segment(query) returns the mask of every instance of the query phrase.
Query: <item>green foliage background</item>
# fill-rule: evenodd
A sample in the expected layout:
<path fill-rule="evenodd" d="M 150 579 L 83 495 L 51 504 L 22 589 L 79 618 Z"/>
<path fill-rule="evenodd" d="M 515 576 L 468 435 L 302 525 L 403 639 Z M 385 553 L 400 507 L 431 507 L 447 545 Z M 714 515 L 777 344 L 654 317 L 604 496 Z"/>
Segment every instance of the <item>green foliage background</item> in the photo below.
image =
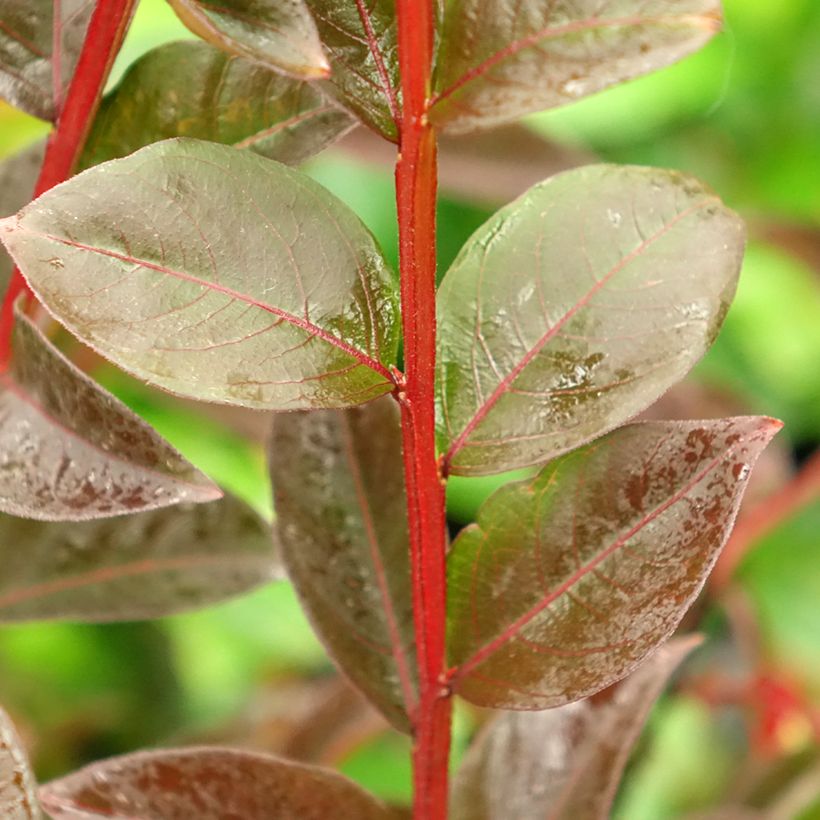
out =
<path fill-rule="evenodd" d="M 527 126 L 559 144 L 588 151 L 607 161 L 665 166 L 690 171 L 706 181 L 749 220 L 751 241 L 738 295 L 718 342 L 690 379 L 732 393 L 743 410 L 779 416 L 797 460 L 808 456 L 820 438 L 820 4 L 815 0 L 725 0 L 727 29 L 702 52 L 673 67 L 560 110 L 530 117 Z M 286 686 L 331 676 L 333 670 L 302 616 L 288 586 L 282 583 L 210 610 L 156 622 L 113 625 L 33 625 L 0 630 L 0 701 L 14 714 L 33 749 L 40 777 L 52 777 L 91 759 L 144 746 L 218 738 L 243 717 L 261 714 L 270 695 Z M 674 818 L 719 801 L 736 775 L 734 759 L 746 736 L 730 719 L 713 713 L 697 698 L 676 696 L 663 702 L 650 723 L 620 800 L 619 816 L 631 820 Z M 767 662 L 806 691 L 816 708 L 820 704 L 820 504 L 816 502 L 754 547 L 738 574 L 758 618 Z M 271 510 L 261 447 L 189 405 L 184 410 L 106 367 L 98 375 L 201 468 L 269 515 Z M 333 150 L 310 163 L 309 172 L 353 207 L 375 233 L 395 265 L 397 255 L 391 170 Z M 338 756 L 344 771 L 378 793 L 398 800 L 409 796 L 410 778 L 406 740 L 384 731 Z M 139 55 L 163 42 L 190 37 L 163 0 L 142 0 L 111 82 Z M 440 267 L 444 271 L 465 239 L 490 213 L 486 205 L 445 193 L 440 204 Z M 448 506 L 453 522 L 468 522 L 484 496 L 509 477 L 452 480 Z M 0 157 L 10 154 L 45 133 L 44 124 L 0 104 Z M 815 758 L 818 750 L 800 734 L 787 751 Z M 473 718 L 465 713 L 457 721 L 457 749 L 462 748 Z M 706 620 L 718 637 L 725 628 L 717 614 Z M 820 817 L 820 807 L 802 816 Z"/>

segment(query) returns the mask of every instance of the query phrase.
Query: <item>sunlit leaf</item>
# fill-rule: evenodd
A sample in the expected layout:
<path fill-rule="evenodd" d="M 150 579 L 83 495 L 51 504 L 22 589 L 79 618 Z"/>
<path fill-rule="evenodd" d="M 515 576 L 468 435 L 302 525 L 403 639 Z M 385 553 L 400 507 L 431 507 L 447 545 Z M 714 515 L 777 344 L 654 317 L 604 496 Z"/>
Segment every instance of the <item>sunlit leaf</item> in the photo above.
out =
<path fill-rule="evenodd" d="M 327 86 L 337 98 L 358 115 L 364 122 L 389 139 L 396 141 L 401 107 L 395 10 L 395 0 L 305 0 L 313 14 L 323 43 L 331 59 L 331 73 Z"/>
<path fill-rule="evenodd" d="M 221 497 L 220 490 L 134 413 L 72 365 L 21 312 L 17 313 L 13 333 L 13 356 L 9 370 L 0 374 L 0 511 L 29 518 L 49 520 L 80 520 L 111 516 L 172 505 L 182 501 L 205 502 Z"/>
<path fill-rule="evenodd" d="M 93 0 L 63 0 L 58 4 L 50 0 L 0 0 L 0 96 L 26 112 L 43 119 L 54 119 L 61 105 L 64 92 L 70 81 L 79 56 L 94 5 Z M 55 21 L 54 10 L 59 9 L 59 16 Z"/>
<path fill-rule="evenodd" d="M 676 61 L 705 44 L 721 26 L 720 0 L 611 0 L 602 4 L 599 0 L 564 0 L 560 2 L 493 0 L 454 0 L 447 4 L 430 115 L 432 122 L 454 133 L 506 123 L 526 114 L 567 103 L 622 81 L 645 74 Z"/>
<path fill-rule="evenodd" d="M 180 19 L 193 33 L 221 49 L 264 63 L 287 73 L 306 78 L 327 77 L 329 67 L 316 30 L 316 26 L 303 0 L 183 0 L 168 0 Z"/>
<path fill-rule="evenodd" d="M 182 505 L 124 516 L 83 522 L 45 522 L 0 515 L 0 622 L 54 619 L 105 621 L 151 618 L 199 607 L 243 592 L 278 576 L 278 562 L 271 542 L 270 527 L 242 502 L 228 496 L 207 504 Z"/>
<path fill-rule="evenodd" d="M 31 201 L 44 154 L 45 142 L 38 142 L 25 150 L 0 163 L 0 216 L 10 216 Z M 4 293 L 14 267 L 11 259 L 4 249 L 0 249 L 0 288 Z"/>
<path fill-rule="evenodd" d="M 275 532 L 286 568 L 317 631 L 343 670 L 399 729 L 406 731 L 417 696 L 407 525 L 401 454 L 401 435 L 398 410 L 393 400 L 387 398 L 350 410 L 276 415 L 270 449 L 276 518 Z"/>
<path fill-rule="evenodd" d="M 588 447 L 551 462 L 535 478 L 503 487 L 486 502 L 476 524 L 465 529 L 455 541 L 449 559 L 449 644 L 452 684 L 458 693 L 477 705 L 525 709 L 551 708 L 588 696 L 622 678 L 673 631 L 706 579 L 731 528 L 752 465 L 781 424 L 769 418 L 741 417 L 732 419 L 695 422 L 645 422 L 624 427 Z"/>
<path fill-rule="evenodd" d="M 454 783 L 451 815 L 453 820 L 607 820 L 613 799 L 631 750 L 655 701 L 678 665 L 699 640 L 677 639 L 659 650 L 642 666 L 615 688 L 614 692 L 603 703 L 587 700 L 535 714 L 508 711 L 492 721 L 470 748 Z"/>
<path fill-rule="evenodd" d="M 131 67 L 119 85 L 104 100 L 91 132 L 82 161 L 83 168 L 123 156 L 155 141 L 178 136 L 199 138 L 246 148 L 269 158 L 296 165 L 323 149 L 351 127 L 355 122 L 349 114 L 327 101 L 314 86 L 277 73 L 257 62 L 230 55 L 198 40 L 169 43 L 151 51 Z"/>
<path fill-rule="evenodd" d="M 7 714 L 0 708 L 0 815 L 5 820 L 37 820 L 42 816 L 38 806 L 35 781 L 23 746 Z"/>
<path fill-rule="evenodd" d="M 56 820 L 93 820 L 97 818 L 150 818 L 158 820 L 226 820 L 231 817 L 246 820 L 297 820 L 387 820 L 393 816 L 390 810 L 350 781 L 330 770 L 296 763 L 271 756 L 230 749 L 195 748 L 142 752 L 102 761 L 40 788 L 40 798 L 44 808 Z"/>
<path fill-rule="evenodd" d="M 364 402 L 393 389 L 389 365 L 395 361 L 398 331 L 393 279 L 370 233 L 345 205 L 303 174 L 252 153 L 201 141 L 176 139 L 154 144 L 128 157 L 92 168 L 45 194 L 17 215 L 0 223 L 0 234 L 39 298 L 76 336 L 139 378 L 190 398 L 272 409 L 346 406 Z"/>
<path fill-rule="evenodd" d="M 542 462 L 614 428 L 647 407 L 692 367 L 716 336 L 735 289 L 743 252 L 744 230 L 740 219 L 703 185 L 681 174 L 651 169 L 599 165 L 566 172 L 535 187 L 495 215 L 472 236 L 446 275 L 439 291 L 439 441 L 449 473 L 473 475 L 493 473 Z"/>

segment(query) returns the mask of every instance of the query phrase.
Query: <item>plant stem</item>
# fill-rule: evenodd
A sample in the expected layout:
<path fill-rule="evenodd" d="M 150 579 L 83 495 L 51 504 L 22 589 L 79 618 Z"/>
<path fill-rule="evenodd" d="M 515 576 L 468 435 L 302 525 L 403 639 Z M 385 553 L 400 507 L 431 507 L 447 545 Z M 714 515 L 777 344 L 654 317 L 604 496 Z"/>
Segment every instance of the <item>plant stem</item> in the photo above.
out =
<path fill-rule="evenodd" d="M 400 123 L 399 153 L 396 168 L 396 190 L 399 227 L 402 320 L 404 333 L 405 379 L 399 398 L 402 409 L 403 446 L 410 533 L 414 615 L 420 690 L 419 706 L 414 717 L 415 733 L 413 755 L 415 820 L 444 820 L 447 815 L 447 787 L 450 738 L 451 701 L 444 683 L 445 663 L 446 592 L 444 483 L 436 458 L 434 403 L 436 338 L 435 319 L 436 226 L 435 221 L 437 180 L 436 137 L 425 116 L 430 95 L 433 42 L 433 0 L 397 0 L 398 45 L 403 105 Z"/>
<path fill-rule="evenodd" d="M 104 87 L 130 21 L 137 0 L 97 0 L 89 25 L 77 66 L 61 109 L 57 114 L 57 124 L 49 137 L 42 166 L 34 190 L 35 198 L 71 176 L 79 159 L 98 108 Z M 28 288 L 19 270 L 14 268 L 0 312 L 0 371 L 8 367 L 14 304 L 18 295 Z M 55 48 L 52 58 L 57 63 L 60 59 L 59 50 Z M 54 71 L 55 81 L 59 81 L 60 72 Z M 55 101 L 60 97 L 59 89 L 55 89 Z M 59 14 L 59 4 L 55 3 L 55 14 Z M 60 27 L 55 19 L 55 30 Z"/>

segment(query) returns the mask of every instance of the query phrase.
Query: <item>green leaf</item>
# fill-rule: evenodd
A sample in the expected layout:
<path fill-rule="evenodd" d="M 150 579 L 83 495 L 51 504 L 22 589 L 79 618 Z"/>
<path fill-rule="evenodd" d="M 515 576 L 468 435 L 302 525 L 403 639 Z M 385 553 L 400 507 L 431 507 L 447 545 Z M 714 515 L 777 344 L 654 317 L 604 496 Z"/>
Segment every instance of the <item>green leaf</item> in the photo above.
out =
<path fill-rule="evenodd" d="M 49 619 L 66 619 L 97 622 L 153 618 L 206 605 L 241 593 L 278 576 L 278 562 L 272 544 L 269 526 L 242 502 L 229 496 L 207 504 L 186 504 L 124 516 L 83 522 L 39 522 L 0 514 L 0 623 Z"/>
<path fill-rule="evenodd" d="M 619 680 L 670 635 L 701 588 L 730 531 L 752 464 L 782 424 L 769 418 L 749 417 L 699 422 L 647 422 L 624 427 L 588 447 L 551 462 L 532 480 L 512 484 L 496 492 L 482 508 L 477 523 L 462 531 L 450 551 L 448 585 L 450 676 L 454 690 L 474 704 L 499 708 L 546 709 L 585 697 Z"/>
<path fill-rule="evenodd" d="M 64 521 L 105 517 L 173 505 L 183 501 L 206 502 L 222 497 L 221 491 L 133 412 L 71 364 L 24 314 L 17 310 L 13 332 L 13 357 L 9 370 L 0 374 L 0 511 L 14 515 L 43 520 Z"/>
<path fill-rule="evenodd" d="M 7 820 L 37 820 L 41 817 L 36 794 L 36 785 L 25 750 L 10 719 L 4 710 L 0 709 L 0 815 Z"/>
<path fill-rule="evenodd" d="M 431 102 L 430 120 L 442 129 L 456 133 L 508 123 L 524 115 L 563 104 L 675 62 L 705 44 L 721 26 L 720 0 L 616 0 L 604 3 L 593 0 L 568 0 L 558 3 L 535 0 L 513 3 L 508 0 L 454 0 L 447 4 L 435 79 L 435 92 Z"/>
<path fill-rule="evenodd" d="M 604 702 L 587 700 L 535 714 L 508 711 L 492 721 L 473 744 L 463 762 L 454 783 L 452 797 L 452 820 L 580 820 L 607 820 L 624 769 L 649 713 L 672 673 L 700 640 L 696 638 L 683 638 L 671 641 L 617 687 Z"/>
<path fill-rule="evenodd" d="M 193 33 L 221 49 L 268 65 L 283 72 L 307 79 L 314 79 L 327 76 L 330 70 L 314 22 L 304 0 L 218 0 L 168 0 L 180 19 Z"/>
<path fill-rule="evenodd" d="M 308 820 L 388 820 L 393 816 L 388 808 L 347 779 L 330 770 L 298 763 L 273 756 L 226 748 L 192 747 L 185 749 L 140 752 L 95 763 L 41 788 L 40 797 L 43 806 L 55 820 L 89 820 L 114 817 L 189 818 L 200 820 L 226 820 L 231 817 L 246 820 L 270 820 L 274 818 Z"/>
<path fill-rule="evenodd" d="M 743 222 L 706 187 L 685 175 L 653 169 L 599 165 L 562 173 L 537 186 L 500 211 L 472 236 L 445 276 L 438 294 L 439 337 L 438 438 L 448 472 L 464 475 L 483 475 L 536 464 L 579 446 L 638 414 L 687 373 L 715 338 L 735 290 L 744 244 Z"/>
<path fill-rule="evenodd" d="M 408 731 L 417 693 L 406 505 L 403 478 L 399 416 L 395 402 L 388 398 L 355 409 L 278 415 L 274 421 L 270 454 L 276 516 L 275 531 L 284 564 L 316 631 L 340 666 L 398 729 Z"/>
<path fill-rule="evenodd" d="M 148 53 L 132 66 L 118 86 L 104 100 L 91 132 L 82 161 L 83 168 L 123 156 L 155 141 L 178 136 L 199 138 L 246 148 L 269 158 L 292 165 L 298 164 L 322 150 L 354 125 L 353 117 L 328 101 L 310 84 L 284 76 L 257 62 L 227 54 L 203 42 L 186 41 L 167 44 Z"/>
<path fill-rule="evenodd" d="M 31 201 L 36 182 L 44 156 L 45 142 L 37 142 L 32 146 L 0 163 L 0 216 L 5 217 L 14 213 Z M 12 261 L 4 249 L 0 248 L 0 290 L 6 291 L 14 266 Z"/>
<path fill-rule="evenodd" d="M 352 110 L 363 122 L 388 139 L 397 141 L 401 107 L 395 0 L 305 0 L 313 14 L 323 43 L 331 59 L 331 74 L 326 85 L 333 95 Z"/>
<path fill-rule="evenodd" d="M 186 397 L 268 409 L 289 409 L 350 406 L 389 392 L 394 386 L 388 366 L 395 361 L 399 336 L 393 279 L 371 235 L 353 213 L 315 182 L 292 169 L 247 152 L 211 143 L 178 139 L 155 144 L 125 158 L 98 166 L 49 191 L 17 215 L 0 223 L 0 235 L 41 301 L 79 338 L 135 376 Z"/>
<path fill-rule="evenodd" d="M 46 120 L 55 120 L 61 106 L 64 93 L 70 83 L 85 37 L 86 30 L 94 7 L 94 0 L 61 0 L 59 5 L 50 0 L 0 0 L 0 96 L 28 113 Z M 59 8 L 59 19 L 55 21 L 54 10 Z"/>

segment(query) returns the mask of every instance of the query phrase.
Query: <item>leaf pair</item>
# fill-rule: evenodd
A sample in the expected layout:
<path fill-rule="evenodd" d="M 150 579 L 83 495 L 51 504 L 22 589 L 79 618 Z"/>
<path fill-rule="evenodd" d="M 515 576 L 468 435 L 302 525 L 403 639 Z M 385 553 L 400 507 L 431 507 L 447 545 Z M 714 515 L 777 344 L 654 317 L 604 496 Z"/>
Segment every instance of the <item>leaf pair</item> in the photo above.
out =
<path fill-rule="evenodd" d="M 273 817 L 297 817 L 301 820 L 323 820 L 329 816 L 341 820 L 388 820 L 396 816 L 391 810 L 351 782 L 330 770 L 299 764 L 268 755 L 210 747 L 142 752 L 102 761 L 40 788 L 38 793 L 24 750 L 7 716 L 0 709 L 0 813 L 7 820 L 38 820 L 41 816 L 38 801 L 54 820 L 89 820 L 115 817 L 192 818 L 211 820 L 234 817 L 256 820 Z"/>

